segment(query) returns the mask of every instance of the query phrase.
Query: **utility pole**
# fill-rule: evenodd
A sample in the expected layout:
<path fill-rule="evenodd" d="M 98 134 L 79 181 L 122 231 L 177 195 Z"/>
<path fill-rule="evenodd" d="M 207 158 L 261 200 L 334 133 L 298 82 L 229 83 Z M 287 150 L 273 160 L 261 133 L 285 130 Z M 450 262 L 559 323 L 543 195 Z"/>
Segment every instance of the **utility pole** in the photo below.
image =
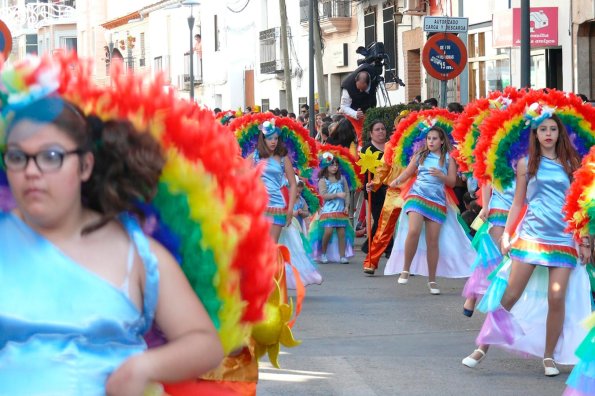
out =
<path fill-rule="evenodd" d="M 521 82 L 520 86 L 523 88 L 530 87 L 531 84 L 530 79 L 530 12 L 530 0 L 521 0 Z"/>
<path fill-rule="evenodd" d="M 314 102 L 314 32 L 314 7 L 318 5 L 317 0 L 309 0 L 309 47 L 309 68 L 308 66 L 309 74 L 309 126 L 310 136 L 315 137 L 316 135 L 315 125 Z"/>
<path fill-rule="evenodd" d="M 320 26 L 319 11 L 318 4 L 318 0 L 316 0 L 314 7 L 314 38 L 315 52 L 316 70 L 316 74 L 318 94 L 319 108 L 319 112 L 326 112 L 327 110 L 326 105 L 327 101 L 326 92 L 326 88 L 324 82 L 323 66 L 322 59 L 323 59 L 322 52 L 322 48 Z"/>
<path fill-rule="evenodd" d="M 287 15 L 286 4 L 285 0 L 279 0 L 280 13 L 281 21 L 281 28 L 280 36 L 283 61 L 284 77 L 286 93 L 287 104 L 287 108 L 289 112 L 294 112 L 293 105 L 292 91 L 291 78 L 291 70 L 290 66 L 288 45 L 287 22 Z"/>

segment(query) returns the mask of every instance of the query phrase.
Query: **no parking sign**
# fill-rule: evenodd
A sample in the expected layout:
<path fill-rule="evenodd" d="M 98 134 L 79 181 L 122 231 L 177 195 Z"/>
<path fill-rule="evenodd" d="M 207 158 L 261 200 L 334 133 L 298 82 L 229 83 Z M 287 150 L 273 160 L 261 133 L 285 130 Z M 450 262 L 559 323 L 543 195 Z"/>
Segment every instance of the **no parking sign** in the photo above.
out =
<path fill-rule="evenodd" d="M 12 36 L 10 31 L 7 26 L 4 22 L 0 20 L 0 52 L 3 56 L 4 59 L 7 59 L 11 52 L 12 48 Z"/>
<path fill-rule="evenodd" d="M 430 37 L 424 46 L 422 54 L 422 62 L 428 74 L 437 79 L 442 80 L 449 80 L 454 78 L 462 72 L 467 62 L 467 52 L 465 44 L 456 35 L 449 33 L 437 33 Z"/>

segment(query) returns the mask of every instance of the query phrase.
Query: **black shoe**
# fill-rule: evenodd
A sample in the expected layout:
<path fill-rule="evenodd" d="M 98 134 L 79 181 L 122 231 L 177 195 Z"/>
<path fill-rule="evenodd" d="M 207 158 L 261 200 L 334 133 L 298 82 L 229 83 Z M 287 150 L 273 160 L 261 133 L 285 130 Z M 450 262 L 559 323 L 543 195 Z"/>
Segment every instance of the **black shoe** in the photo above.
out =
<path fill-rule="evenodd" d="M 463 308 L 463 315 L 467 316 L 468 317 L 472 317 L 472 316 L 474 312 L 474 310 L 470 310 L 465 308 Z"/>

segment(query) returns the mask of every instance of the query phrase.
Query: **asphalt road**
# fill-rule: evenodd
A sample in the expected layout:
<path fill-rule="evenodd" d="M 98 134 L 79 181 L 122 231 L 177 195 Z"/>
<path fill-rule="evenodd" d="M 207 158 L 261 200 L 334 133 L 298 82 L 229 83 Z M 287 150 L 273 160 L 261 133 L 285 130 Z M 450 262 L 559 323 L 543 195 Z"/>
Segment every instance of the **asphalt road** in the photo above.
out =
<path fill-rule="evenodd" d="M 293 329 L 295 337 L 303 344 L 293 349 L 283 349 L 279 358 L 281 369 L 272 368 L 266 357 L 261 361 L 258 395 L 347 395 L 360 396 L 383 395 L 496 395 L 561 395 L 572 367 L 560 366 L 562 374 L 552 378 L 544 377 L 540 359 L 525 359 L 494 348 L 475 370 L 461 365 L 461 359 L 473 351 L 475 338 L 483 321 L 483 315 L 477 312 L 469 319 L 461 313 L 464 299 L 460 296 L 465 280 L 438 279 L 442 295 L 432 296 L 426 286 L 427 278 L 418 276 L 412 277 L 408 285 L 397 285 L 396 276 L 381 276 L 386 259 L 382 258 L 380 271 L 372 277 L 363 274 L 361 266 L 364 256 L 359 249 L 349 265 L 329 264 L 319 266 L 325 282 L 320 286 L 309 286 L 302 313 Z"/>

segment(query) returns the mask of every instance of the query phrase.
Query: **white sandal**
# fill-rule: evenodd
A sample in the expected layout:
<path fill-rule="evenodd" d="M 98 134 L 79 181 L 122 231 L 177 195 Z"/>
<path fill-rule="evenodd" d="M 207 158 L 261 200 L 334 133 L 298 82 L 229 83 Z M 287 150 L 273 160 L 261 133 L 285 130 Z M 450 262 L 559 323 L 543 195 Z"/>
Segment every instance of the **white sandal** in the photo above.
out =
<path fill-rule="evenodd" d="M 473 353 L 462 360 L 462 364 L 470 368 L 475 368 L 486 356 L 486 352 L 478 348 L 473 351 Z M 475 359 L 471 356 L 476 352 L 481 353 L 481 357 L 479 359 Z"/>
<path fill-rule="evenodd" d="M 428 282 L 428 287 L 432 295 L 439 295 L 440 293 L 440 289 L 438 288 L 438 284 L 435 282 Z M 431 286 L 433 285 L 437 286 L 435 287 Z"/>
<path fill-rule="evenodd" d="M 398 284 L 407 284 L 409 279 L 410 274 L 409 271 L 402 271 L 398 279 Z M 402 276 L 406 274 L 406 277 L 404 277 Z"/>
<path fill-rule="evenodd" d="M 544 358 L 543 361 L 544 372 L 545 376 L 551 377 L 559 375 L 560 373 L 559 369 L 557 368 L 556 363 L 553 358 Z M 546 366 L 545 363 L 546 361 L 550 361 L 553 363 L 553 367 Z"/>

